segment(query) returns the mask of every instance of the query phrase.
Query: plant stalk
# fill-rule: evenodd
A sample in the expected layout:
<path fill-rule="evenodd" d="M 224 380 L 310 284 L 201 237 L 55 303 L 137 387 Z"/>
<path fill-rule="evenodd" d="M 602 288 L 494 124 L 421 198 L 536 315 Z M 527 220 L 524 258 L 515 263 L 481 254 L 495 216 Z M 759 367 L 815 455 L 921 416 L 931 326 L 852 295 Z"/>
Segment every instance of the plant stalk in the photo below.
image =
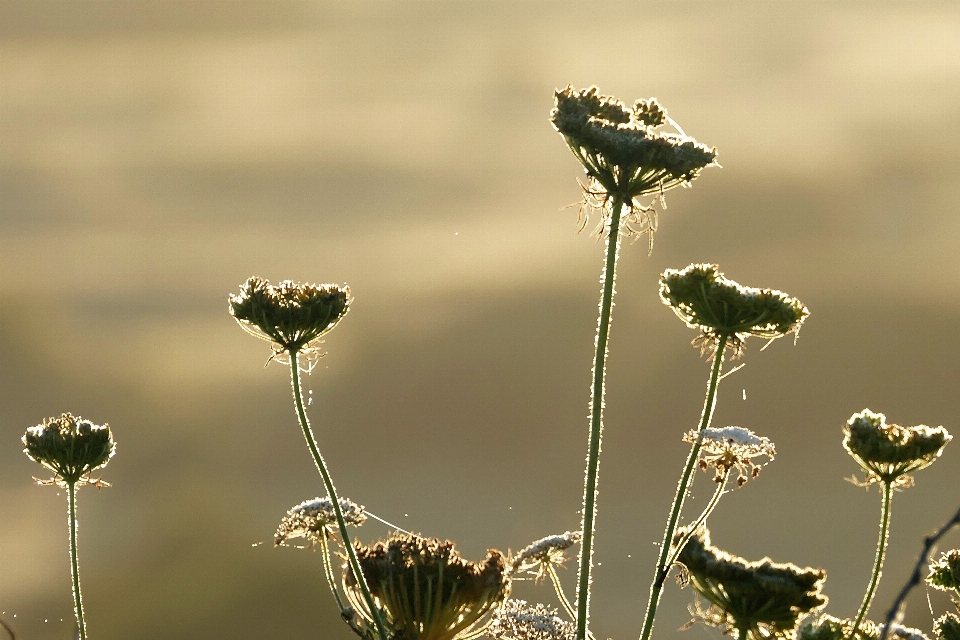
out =
<path fill-rule="evenodd" d="M 857 632 L 870 607 L 882 574 L 882 567 L 889 538 L 889 528 L 893 485 L 893 481 L 883 481 L 883 495 L 881 511 L 880 532 L 872 575 L 862 603 L 856 617 L 848 638 L 854 639 Z"/>
<path fill-rule="evenodd" d="M 298 352 L 290 351 L 290 360 L 293 394 L 299 421 L 305 438 L 316 465 L 321 475 L 325 488 L 333 506 L 339 530 L 351 569 L 362 593 L 365 602 L 374 620 L 380 640 L 389 640 L 379 609 L 375 603 L 359 564 L 358 560 L 346 527 L 336 491 L 324 460 L 317 445 L 304 408 L 300 380 L 300 373 L 298 365 Z"/>
<path fill-rule="evenodd" d="M 582 537 L 578 565 L 576 636 L 577 640 L 587 640 L 588 635 L 587 628 L 589 613 L 593 542 L 595 528 L 597 488 L 602 431 L 602 417 L 605 389 L 605 363 L 615 287 L 616 267 L 620 244 L 620 222 L 625 198 L 613 195 L 611 202 L 611 210 L 606 241 L 606 255 L 602 276 L 602 292 L 599 307 L 598 327 L 595 342 L 596 351 L 592 373 L 590 408 L 590 432 L 581 524 Z"/>
<path fill-rule="evenodd" d="M 731 469 L 727 469 L 724 473 L 721 482 L 719 482 L 712 498 L 698 518 L 691 524 L 687 533 L 676 545 L 673 545 L 673 552 L 665 565 L 669 567 L 673 565 L 685 545 L 689 540 L 697 529 L 704 523 L 715 508 L 724 492 Z"/>
<path fill-rule="evenodd" d="M 83 613 L 79 573 L 78 550 L 77 536 L 78 526 L 76 511 L 76 482 L 66 481 L 68 492 L 68 511 L 69 537 L 72 583 L 76 616 L 78 626 L 79 640 L 86 640 L 86 631 Z"/>
<path fill-rule="evenodd" d="M 327 534 L 323 533 L 320 537 L 321 550 L 323 557 L 323 562 L 324 572 L 330 589 L 341 612 L 344 612 L 345 608 L 339 593 L 333 571 L 330 556 L 329 544 L 327 540 Z"/>
<path fill-rule="evenodd" d="M 648 603 L 640 640 L 649 640 L 652 630 L 657 609 L 665 580 L 669 573 L 670 565 L 667 561 L 669 557 L 673 538 L 686 495 L 692 482 L 692 475 L 702 443 L 701 439 L 697 437 L 692 446 L 676 492 L 662 542 L 654 579 L 651 585 Z M 700 422 L 697 429 L 698 434 L 710 425 L 716 403 L 716 393 L 719 381 L 727 335 L 721 334 L 718 338 L 718 343 L 715 353 Z"/>

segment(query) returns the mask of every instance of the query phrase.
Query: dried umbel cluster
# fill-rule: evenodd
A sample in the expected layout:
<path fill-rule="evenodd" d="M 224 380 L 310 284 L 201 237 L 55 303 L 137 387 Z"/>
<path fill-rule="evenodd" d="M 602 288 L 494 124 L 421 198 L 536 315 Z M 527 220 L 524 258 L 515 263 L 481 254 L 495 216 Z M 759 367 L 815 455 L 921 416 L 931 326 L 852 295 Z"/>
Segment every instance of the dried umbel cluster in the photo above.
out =
<path fill-rule="evenodd" d="M 22 439 L 25 454 L 31 459 L 52 471 L 55 475 L 52 481 L 70 484 L 89 481 L 88 474 L 104 466 L 115 453 L 116 445 L 108 425 L 98 425 L 67 412 L 58 417 L 46 418 L 42 424 L 28 428 Z"/>
<path fill-rule="evenodd" d="M 555 93 L 555 107 L 551 113 L 551 121 L 583 166 L 589 178 L 607 194 L 619 196 L 628 205 L 639 196 L 658 193 L 692 181 L 704 167 L 715 163 L 716 151 L 683 134 L 658 131 L 667 121 L 666 113 L 655 99 L 639 100 L 630 109 L 613 97 L 600 95 L 597 86 L 577 91 L 571 86 Z"/>
<path fill-rule="evenodd" d="M 562 534 L 548 536 L 535 541 L 510 558 L 510 566 L 513 573 L 535 572 L 537 582 L 541 581 L 551 566 L 555 567 L 563 564 L 566 559 L 565 551 L 581 541 L 582 535 L 580 531 L 574 532 L 569 531 Z"/>
<path fill-rule="evenodd" d="M 780 291 L 743 286 L 725 277 L 716 264 L 692 264 L 681 270 L 668 269 L 662 275 L 660 281 L 660 297 L 664 304 L 668 305 L 687 326 L 701 331 L 700 339 L 704 347 L 715 346 L 721 338 L 738 353 L 742 348 L 743 340 L 749 336 L 775 338 L 798 332 L 809 311 L 800 301 Z"/>
<path fill-rule="evenodd" d="M 935 621 L 933 628 L 934 634 L 938 640 L 960 640 L 960 617 L 952 613 L 946 613 Z"/>
<path fill-rule="evenodd" d="M 887 422 L 884 414 L 865 409 L 849 418 L 844 430 L 843 446 L 865 471 L 868 483 L 876 482 L 906 484 L 910 481 L 906 474 L 928 467 L 941 455 L 943 449 L 952 437 L 942 426 L 934 427 L 923 425 L 905 427 Z"/>
<path fill-rule="evenodd" d="M 828 601 L 821 591 L 826 575 L 823 570 L 799 567 L 790 563 L 775 563 L 767 558 L 752 563 L 710 545 L 709 531 L 702 527 L 693 533 L 676 559 L 684 566 L 684 575 L 695 590 L 712 604 L 709 609 L 697 611 L 699 620 L 731 635 L 747 634 L 755 640 L 761 640 L 773 635 L 783 635 L 791 632 L 802 615 L 823 607 Z M 679 529 L 675 539 L 680 540 L 689 533 L 684 529 Z"/>
<path fill-rule="evenodd" d="M 507 599 L 496 611 L 485 634 L 496 640 L 575 640 L 575 625 L 562 619 L 556 609 L 540 604 L 530 605 L 526 601 L 517 599 Z"/>
<path fill-rule="evenodd" d="M 955 549 L 942 554 L 940 558 L 929 565 L 929 574 L 926 578 L 926 583 L 936 589 L 945 591 L 952 590 L 960 591 L 960 550 Z"/>
<path fill-rule="evenodd" d="M 510 590 L 505 560 L 500 552 L 491 550 L 484 561 L 476 563 L 463 560 L 450 541 L 425 538 L 410 534 L 395 533 L 387 541 L 368 546 L 356 543 L 357 560 L 371 592 L 385 612 L 386 624 L 392 631 L 394 640 L 450 640 L 459 639 L 479 631 L 489 623 L 488 613 L 504 600 Z M 353 608 L 369 621 L 370 617 L 357 592 L 357 582 L 347 569 L 344 576 L 344 586 Z"/>
<path fill-rule="evenodd" d="M 797 634 L 797 640 L 879 640 L 882 634 L 883 627 L 871 621 L 863 620 L 851 638 L 853 631 L 853 621 L 849 619 L 839 619 L 833 616 L 822 614 L 818 616 L 809 617 L 802 623 Z M 891 640 L 929 640 L 922 631 L 894 623 L 886 636 Z"/>
<path fill-rule="evenodd" d="M 305 501 L 291 508 L 283 518 L 275 534 L 275 546 L 280 546 L 290 539 L 303 538 L 311 544 L 319 544 L 321 538 L 336 534 L 339 529 L 333 503 L 328 496 Z M 345 525 L 360 526 L 367 520 L 364 507 L 346 498 L 339 498 L 339 504 Z"/>
<path fill-rule="evenodd" d="M 753 460 L 762 457 L 773 460 L 775 455 L 775 446 L 769 439 L 759 436 L 747 429 L 735 426 L 729 426 L 724 428 L 706 428 L 699 432 L 692 430 L 683 435 L 683 441 L 693 443 L 700 439 L 701 445 L 698 462 L 701 469 L 705 471 L 713 467 L 716 471 L 715 481 L 722 482 L 732 469 L 737 469 L 739 475 L 737 481 L 738 486 L 743 486 L 749 478 L 754 478 L 759 474 L 761 466 Z"/>
<path fill-rule="evenodd" d="M 257 277 L 251 277 L 240 287 L 240 293 L 229 295 L 229 311 L 242 327 L 251 334 L 276 344 L 279 352 L 296 353 L 310 348 L 346 314 L 350 305 L 349 287 L 332 284 L 307 284 L 285 280 L 276 285 Z"/>

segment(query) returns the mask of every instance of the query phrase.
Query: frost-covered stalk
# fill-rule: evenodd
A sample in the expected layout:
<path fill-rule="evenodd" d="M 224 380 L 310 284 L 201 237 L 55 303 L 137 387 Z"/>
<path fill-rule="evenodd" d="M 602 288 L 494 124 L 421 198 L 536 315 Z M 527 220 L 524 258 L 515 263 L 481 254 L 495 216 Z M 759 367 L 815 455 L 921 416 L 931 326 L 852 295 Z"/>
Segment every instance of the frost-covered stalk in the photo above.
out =
<path fill-rule="evenodd" d="M 864 597 L 848 637 L 854 639 L 870 607 L 880 580 L 889 534 L 891 500 L 894 488 L 912 486 L 913 480 L 909 473 L 930 466 L 941 454 L 943 449 L 952 437 L 942 426 L 930 427 L 923 425 L 905 427 L 887 422 L 884 414 L 865 409 L 849 418 L 844 430 L 843 446 L 865 472 L 864 486 L 878 483 L 882 485 L 882 499 L 880 533 L 872 574 Z"/>
<path fill-rule="evenodd" d="M 651 587 L 641 635 L 641 640 L 647 640 L 652 632 L 655 617 L 665 580 L 669 572 L 670 565 L 668 561 L 671 549 L 671 543 L 675 534 L 685 498 L 691 484 L 693 471 L 699 455 L 702 440 L 698 438 L 692 444 L 673 502 L 661 545 L 655 574 Z M 701 417 L 697 430 L 701 432 L 710 426 L 716 403 L 716 395 L 727 337 L 726 335 L 720 335 L 718 340 Z"/>
<path fill-rule="evenodd" d="M 89 473 L 105 466 L 117 449 L 109 425 L 99 425 L 65 412 L 61 416 L 46 419 L 42 424 L 28 428 L 22 439 L 25 455 L 55 473 L 50 480 L 39 481 L 39 484 L 65 486 L 67 490 L 70 564 L 75 613 L 80 640 L 87 640 L 86 624 L 84 619 L 80 584 L 77 535 L 78 527 L 76 508 L 77 501 L 76 492 L 79 485 L 92 484 L 99 486 L 110 486 L 100 480 L 90 478 Z"/>
<path fill-rule="evenodd" d="M 715 163 L 716 151 L 681 133 L 663 132 L 659 127 L 672 122 L 655 99 L 639 100 L 629 108 L 615 98 L 601 95 L 596 87 L 580 90 L 569 87 L 555 93 L 555 107 L 551 113 L 551 122 L 585 170 L 588 182 L 582 186 L 584 192 L 583 209 L 597 209 L 602 215 L 601 229 L 606 235 L 606 251 L 590 400 L 590 428 L 582 516 L 582 543 L 579 558 L 576 635 L 577 640 L 587 639 L 598 476 L 604 402 L 604 375 L 617 260 L 622 233 L 648 233 L 651 241 L 657 226 L 656 212 L 638 201 L 643 196 L 662 195 L 665 191 L 691 182 L 703 168 Z"/>
<path fill-rule="evenodd" d="M 607 229 L 606 254 L 602 275 L 602 285 L 592 378 L 590 408 L 590 431 L 585 479 L 581 527 L 582 539 L 578 562 L 577 603 L 577 639 L 586 638 L 589 612 L 593 543 L 595 528 L 597 488 L 603 423 L 602 419 L 605 390 L 605 365 L 615 286 L 616 268 L 620 243 L 620 227 L 622 200 L 614 196 L 611 203 L 611 212 Z"/>

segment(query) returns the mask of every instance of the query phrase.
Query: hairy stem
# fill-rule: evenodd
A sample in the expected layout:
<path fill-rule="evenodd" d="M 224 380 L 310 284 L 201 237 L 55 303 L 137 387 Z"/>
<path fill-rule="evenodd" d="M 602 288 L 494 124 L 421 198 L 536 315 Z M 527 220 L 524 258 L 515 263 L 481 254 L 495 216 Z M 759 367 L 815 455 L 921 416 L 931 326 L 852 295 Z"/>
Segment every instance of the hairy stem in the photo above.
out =
<path fill-rule="evenodd" d="M 883 481 L 883 495 L 881 511 L 880 532 L 874 566 L 870 581 L 862 603 L 856 617 L 848 638 L 854 638 L 860 626 L 870 607 L 882 574 L 882 567 L 889 538 L 889 528 L 893 485 L 893 481 Z"/>
<path fill-rule="evenodd" d="M 691 448 L 674 499 L 661 546 L 655 575 L 650 590 L 650 594 L 640 640 L 649 640 L 653 627 L 656 612 L 662 592 L 663 585 L 669 573 L 670 564 L 668 562 L 671 546 L 685 498 L 692 481 L 692 475 L 702 443 L 701 439 L 697 437 Z M 715 353 L 700 422 L 697 429 L 698 433 L 709 427 L 716 404 L 716 393 L 718 385 L 727 335 L 722 334 L 716 338 L 718 342 Z"/>
<path fill-rule="evenodd" d="M 550 577 L 559 601 L 564 609 L 573 620 L 576 620 L 576 612 L 566 595 L 559 580 L 556 570 L 552 564 L 546 563 L 547 572 Z M 588 640 L 594 640 L 594 636 L 588 629 L 587 636 Z"/>
<path fill-rule="evenodd" d="M 77 538 L 78 526 L 76 512 L 76 481 L 67 483 L 68 493 L 68 510 L 69 540 L 71 567 L 72 583 L 76 616 L 80 640 L 86 640 L 86 630 L 83 613 L 79 573 L 78 550 Z"/>
<path fill-rule="evenodd" d="M 339 593 L 334 576 L 330 556 L 329 544 L 327 540 L 327 533 L 322 533 L 320 537 L 321 550 L 323 558 L 323 564 L 325 576 L 329 587 L 341 612 L 343 612 L 345 608 Z"/>
<path fill-rule="evenodd" d="M 378 607 L 377 607 L 358 562 L 357 557 L 347 530 L 337 494 L 327 467 L 317 445 L 305 411 L 300 383 L 300 373 L 298 365 L 298 352 L 290 351 L 290 360 L 293 394 L 299 421 L 305 438 L 316 465 L 321 475 L 325 488 L 333 506 L 339 530 L 351 569 L 362 593 L 365 602 L 375 623 L 380 640 L 388 640 L 388 636 Z"/>
<path fill-rule="evenodd" d="M 724 492 L 726 484 L 732 469 L 727 469 L 723 474 L 722 479 L 719 483 L 710 501 L 706 506 L 698 518 L 690 525 L 689 530 L 686 534 L 673 548 L 673 552 L 666 564 L 668 568 L 673 565 L 683 548 L 695 532 L 706 520 L 715 508 Z"/>
<path fill-rule="evenodd" d="M 620 243 L 620 224 L 622 209 L 625 205 L 622 197 L 614 196 L 611 201 L 611 210 L 606 241 L 606 255 L 602 276 L 602 292 L 599 307 L 598 327 L 595 342 L 595 357 L 593 367 L 590 406 L 590 429 L 581 526 L 582 536 L 578 565 L 576 633 L 577 640 L 586 640 L 589 610 L 593 545 L 595 528 L 597 488 L 601 443 L 605 385 L 605 363 L 615 287 L 616 266 Z"/>

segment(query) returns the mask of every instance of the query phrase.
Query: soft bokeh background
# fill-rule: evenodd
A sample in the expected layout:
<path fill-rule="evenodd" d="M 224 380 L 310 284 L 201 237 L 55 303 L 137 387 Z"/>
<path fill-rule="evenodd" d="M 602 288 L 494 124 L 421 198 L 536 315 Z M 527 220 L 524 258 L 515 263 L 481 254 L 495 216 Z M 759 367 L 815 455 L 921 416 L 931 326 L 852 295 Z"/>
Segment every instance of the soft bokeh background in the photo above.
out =
<path fill-rule="evenodd" d="M 225 297 L 249 276 L 350 283 L 356 299 L 349 316 L 326 340 L 328 355 L 307 382 L 316 429 L 340 490 L 381 517 L 424 534 L 452 538 L 470 558 L 579 526 L 589 376 L 602 246 L 576 223 L 579 167 L 547 120 L 555 87 L 596 85 L 628 101 L 656 95 L 688 133 L 717 148 L 723 169 L 707 169 L 692 189 L 671 192 L 651 257 L 643 240 L 623 247 L 613 329 L 592 622 L 600 638 L 636 637 L 663 523 L 686 447 L 679 438 L 698 418 L 708 366 L 688 344 L 693 336 L 656 297 L 662 269 L 711 260 L 744 284 L 780 288 L 803 299 L 813 313 L 798 343 L 750 344 L 743 369 L 722 384 L 716 425 L 744 425 L 775 440 L 779 455 L 757 481 L 725 498 L 711 522 L 715 543 L 741 554 L 826 567 L 832 614 L 852 616 L 867 582 L 875 545 L 880 498 L 844 481 L 857 470 L 839 446 L 843 421 L 866 405 L 902 423 L 942 424 L 960 433 L 960 180 L 960 6 L 953 2 L 657 2 L 79 1 L 0 1 L 0 612 L 28 640 L 69 639 L 72 621 L 63 494 L 30 483 L 41 471 L 20 452 L 23 429 L 64 410 L 112 425 L 120 446 L 103 476 L 113 488 L 80 492 L 82 579 L 92 636 L 99 639 L 350 638 L 321 579 L 319 557 L 306 550 L 272 548 L 272 531 L 287 508 L 323 491 L 294 419 L 286 370 L 228 317 Z M 959 444 L 895 499 L 889 560 L 872 615 L 886 611 L 918 552 L 920 539 L 960 505 Z M 657 636 L 673 637 L 693 596 L 670 585 Z M 929 629 L 931 617 L 922 589 L 911 597 L 908 622 Z M 521 584 L 516 595 L 553 602 L 550 588 Z M 711 484 L 700 479 L 690 510 L 702 505 Z M 372 523 L 359 532 L 369 542 L 388 530 Z M 717 632 L 697 626 L 681 637 L 718 638 Z M 948 601 L 933 593 L 937 616 Z"/>

